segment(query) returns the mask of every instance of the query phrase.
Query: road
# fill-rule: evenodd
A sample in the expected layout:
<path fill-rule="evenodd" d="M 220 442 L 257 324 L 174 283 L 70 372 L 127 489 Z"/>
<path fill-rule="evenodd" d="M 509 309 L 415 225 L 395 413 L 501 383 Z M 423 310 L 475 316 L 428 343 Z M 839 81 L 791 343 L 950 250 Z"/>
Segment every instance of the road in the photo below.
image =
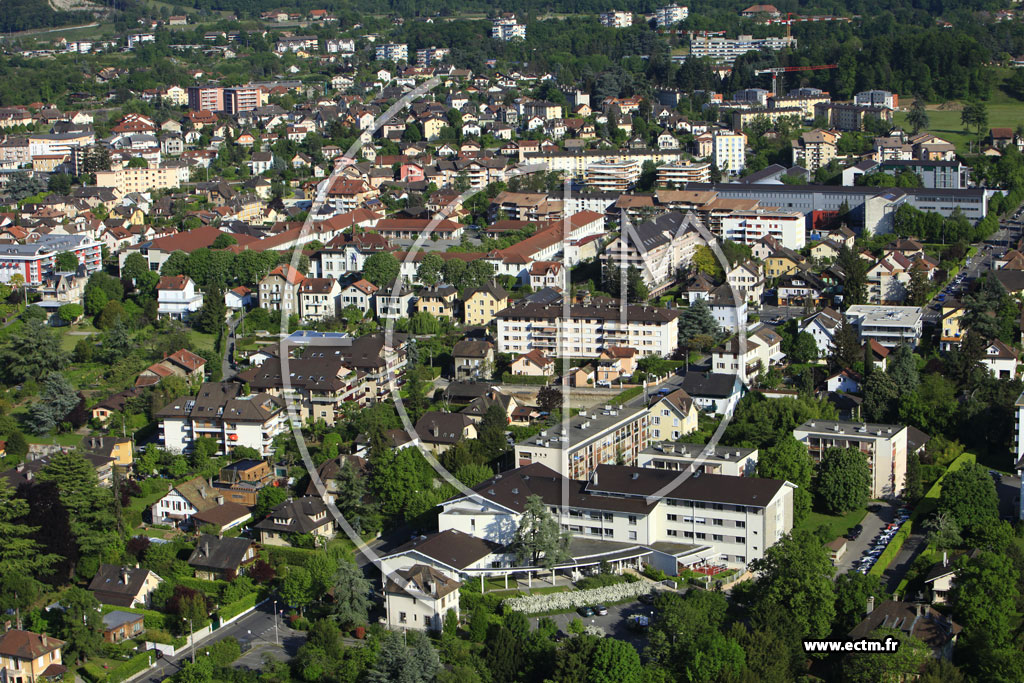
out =
<path fill-rule="evenodd" d="M 228 637 L 235 637 L 246 651 L 249 644 L 266 652 L 273 649 L 292 656 L 305 639 L 305 632 L 296 631 L 284 625 L 283 618 L 279 622 L 277 632 L 281 645 L 275 645 L 275 630 L 273 614 L 273 602 L 268 601 L 259 606 L 256 610 L 233 623 L 217 630 L 205 638 L 194 643 L 197 656 L 202 656 L 204 647 Z M 160 659 L 158 665 L 136 680 L 140 683 L 157 683 L 174 674 L 192 657 L 192 643 L 175 656 Z"/>
<path fill-rule="evenodd" d="M 237 373 L 231 366 L 230 360 L 231 352 L 234 348 L 236 340 L 236 330 L 244 318 L 244 314 L 238 318 L 231 318 L 227 320 L 228 329 L 228 333 L 221 362 L 222 362 L 222 381 L 227 381 Z"/>

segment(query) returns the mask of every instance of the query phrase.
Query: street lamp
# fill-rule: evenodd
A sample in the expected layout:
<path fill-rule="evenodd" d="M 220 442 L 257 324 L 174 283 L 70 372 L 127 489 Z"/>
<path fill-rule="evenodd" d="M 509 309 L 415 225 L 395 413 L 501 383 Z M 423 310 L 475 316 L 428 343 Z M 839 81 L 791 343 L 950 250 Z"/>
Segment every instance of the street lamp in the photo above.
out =
<path fill-rule="evenodd" d="M 275 645 L 280 645 L 279 639 L 278 626 L 278 614 L 276 606 L 276 598 L 273 602 L 274 614 L 275 640 Z"/>
<path fill-rule="evenodd" d="M 195 647 L 193 625 L 193 621 L 191 617 L 183 617 L 183 621 L 188 621 L 190 629 L 191 655 L 191 660 L 193 664 L 196 662 L 195 653 Z"/>

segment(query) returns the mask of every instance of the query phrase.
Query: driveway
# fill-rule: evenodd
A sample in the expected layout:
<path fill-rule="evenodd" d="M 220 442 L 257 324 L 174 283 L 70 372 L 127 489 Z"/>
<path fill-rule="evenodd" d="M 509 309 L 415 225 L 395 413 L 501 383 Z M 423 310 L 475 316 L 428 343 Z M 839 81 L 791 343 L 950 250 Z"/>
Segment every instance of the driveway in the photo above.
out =
<path fill-rule="evenodd" d="M 846 553 L 837 565 L 836 570 L 836 575 L 842 574 L 852 570 L 855 562 L 860 560 L 875 543 L 876 539 L 884 526 L 893 521 L 895 514 L 895 509 L 890 503 L 879 503 L 878 513 L 869 511 L 861 523 L 863 529 L 860 535 L 856 540 L 848 541 Z"/>
<path fill-rule="evenodd" d="M 592 625 L 602 628 L 607 635 L 622 640 L 629 642 L 640 651 L 646 646 L 647 639 L 644 633 L 632 630 L 627 624 L 626 619 L 633 614 L 644 614 L 652 618 L 655 613 L 654 607 L 637 601 L 608 607 L 608 615 L 583 618 L 575 612 L 546 617 L 554 620 L 560 630 L 568 634 L 568 626 L 573 620 L 578 618 L 586 625 Z M 537 625 L 540 617 L 532 617 L 530 620 L 533 626 Z"/>

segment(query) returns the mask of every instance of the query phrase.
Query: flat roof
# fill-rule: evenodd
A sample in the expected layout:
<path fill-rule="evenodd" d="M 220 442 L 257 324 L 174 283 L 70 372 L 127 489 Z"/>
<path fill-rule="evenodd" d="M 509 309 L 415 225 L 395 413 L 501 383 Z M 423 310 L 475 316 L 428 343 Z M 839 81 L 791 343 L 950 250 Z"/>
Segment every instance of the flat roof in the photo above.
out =
<path fill-rule="evenodd" d="M 563 441 L 563 425 L 562 421 L 550 428 L 517 444 L 524 447 L 577 448 L 603 437 L 607 431 L 625 423 L 635 420 L 647 411 L 646 407 L 625 408 L 608 404 L 600 408 L 583 411 L 570 419 L 567 440 Z"/>
<path fill-rule="evenodd" d="M 847 308 L 846 315 L 849 319 L 857 319 L 860 324 L 866 324 L 874 326 L 900 326 L 915 325 L 920 322 L 923 316 L 923 311 L 922 307 L 907 306 L 861 305 L 854 305 Z"/>
<path fill-rule="evenodd" d="M 798 431 L 816 434 L 836 434 L 866 438 L 873 438 L 877 437 L 890 438 L 907 429 L 907 426 L 890 424 L 838 421 L 812 420 L 804 423 L 793 431 Z"/>

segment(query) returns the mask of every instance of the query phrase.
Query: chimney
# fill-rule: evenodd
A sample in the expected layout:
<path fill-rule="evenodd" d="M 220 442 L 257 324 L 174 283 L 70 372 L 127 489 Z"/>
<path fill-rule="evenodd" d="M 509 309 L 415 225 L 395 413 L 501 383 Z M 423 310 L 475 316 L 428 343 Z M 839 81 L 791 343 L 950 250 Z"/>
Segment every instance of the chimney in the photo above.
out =
<path fill-rule="evenodd" d="M 947 551 L 944 550 L 943 553 L 942 566 L 944 567 L 948 566 L 948 556 Z"/>
<path fill-rule="evenodd" d="M 122 567 L 121 572 L 122 578 L 122 582 L 127 586 L 129 582 L 129 568 L 125 567 Z"/>
<path fill-rule="evenodd" d="M 875 599 L 874 596 L 868 596 L 867 601 L 866 614 L 870 614 L 873 612 Z"/>
<path fill-rule="evenodd" d="M 210 554 L 209 549 L 209 544 L 208 540 L 204 542 L 204 548 L 203 546 L 204 555 L 208 558 Z"/>
<path fill-rule="evenodd" d="M 593 485 L 597 486 L 598 484 L 598 474 L 596 470 L 595 469 L 593 476 Z"/>

